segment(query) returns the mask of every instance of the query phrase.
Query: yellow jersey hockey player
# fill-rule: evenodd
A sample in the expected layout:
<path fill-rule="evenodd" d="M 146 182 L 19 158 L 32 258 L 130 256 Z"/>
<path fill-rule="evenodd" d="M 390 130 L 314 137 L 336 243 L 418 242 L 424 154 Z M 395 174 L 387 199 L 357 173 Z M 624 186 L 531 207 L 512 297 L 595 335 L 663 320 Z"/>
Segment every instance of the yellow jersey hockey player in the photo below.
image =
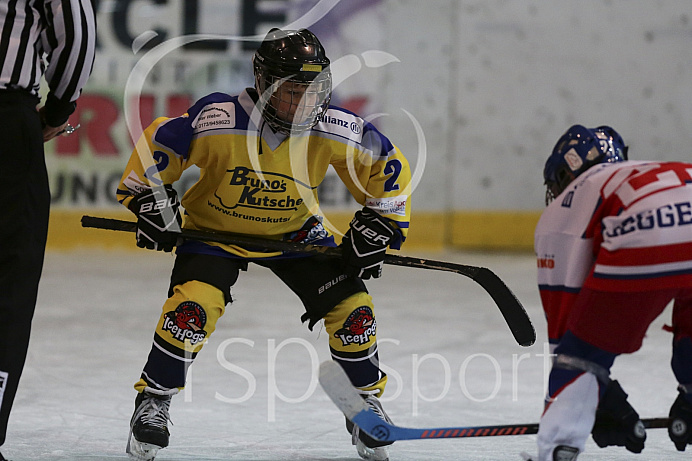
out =
<path fill-rule="evenodd" d="M 137 215 L 137 246 L 170 252 L 177 243 L 180 228 L 228 232 L 335 247 L 334 236 L 322 225 L 317 189 L 331 165 L 362 208 L 357 211 L 342 241 L 343 258 L 267 253 L 250 248 L 186 241 L 177 247 L 168 295 L 155 331 L 153 344 L 139 381 L 127 450 L 134 459 L 150 460 L 169 443 L 168 414 L 171 399 L 185 384 L 186 372 L 231 300 L 231 288 L 250 262 L 268 268 L 298 296 L 306 309 L 301 318 L 310 328 L 323 319 L 333 359 L 342 365 L 352 383 L 380 416 L 387 418 L 377 397 L 383 392 L 387 378 L 379 367 L 373 302 L 362 280 L 380 276 L 386 248 L 398 249 L 407 236 L 410 211 L 410 169 L 407 161 L 398 149 L 369 122 L 348 111 L 329 105 L 332 88 L 330 63 L 318 38 L 308 30 L 284 31 L 272 28 L 253 56 L 255 86 L 235 96 L 215 92 L 199 100 L 182 117 L 157 119 L 145 130 L 128 163 L 117 192 L 118 200 Z M 388 459 L 387 448 L 347 421 L 347 428 L 361 458 L 380 461 Z M 200 179 L 182 196 L 183 219 L 173 184 L 192 164 L 200 168 Z"/>

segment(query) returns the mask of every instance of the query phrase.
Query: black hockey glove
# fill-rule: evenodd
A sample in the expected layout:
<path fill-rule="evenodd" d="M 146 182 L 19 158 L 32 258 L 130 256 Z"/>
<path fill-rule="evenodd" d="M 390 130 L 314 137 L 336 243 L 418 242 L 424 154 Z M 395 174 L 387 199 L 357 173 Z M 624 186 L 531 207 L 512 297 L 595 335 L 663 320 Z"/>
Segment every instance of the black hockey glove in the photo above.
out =
<path fill-rule="evenodd" d="M 356 212 L 349 229 L 342 240 L 344 274 L 366 280 L 371 277 L 376 278 L 380 277 L 387 247 L 392 241 L 396 232 L 387 220 L 371 209 L 366 207 Z"/>
<path fill-rule="evenodd" d="M 678 451 L 685 451 L 686 445 L 692 443 L 692 405 L 685 397 L 685 392 L 681 390 L 670 410 L 669 415 L 670 420 L 668 424 L 668 432 L 669 436 L 674 443 Z"/>
<path fill-rule="evenodd" d="M 597 409 L 595 422 L 592 432 L 593 439 L 599 447 L 603 448 L 607 446 L 623 446 L 632 453 L 639 453 L 643 450 L 646 437 L 645 428 L 638 414 L 627 400 L 627 395 L 616 380 L 611 380 L 608 385 Z"/>
<path fill-rule="evenodd" d="M 170 184 L 162 187 L 153 187 L 134 196 L 130 204 L 130 208 L 138 217 L 137 223 L 136 236 L 138 247 L 168 252 L 172 251 L 177 242 L 181 229 L 182 220 L 179 209 L 179 203 L 176 192 Z"/>

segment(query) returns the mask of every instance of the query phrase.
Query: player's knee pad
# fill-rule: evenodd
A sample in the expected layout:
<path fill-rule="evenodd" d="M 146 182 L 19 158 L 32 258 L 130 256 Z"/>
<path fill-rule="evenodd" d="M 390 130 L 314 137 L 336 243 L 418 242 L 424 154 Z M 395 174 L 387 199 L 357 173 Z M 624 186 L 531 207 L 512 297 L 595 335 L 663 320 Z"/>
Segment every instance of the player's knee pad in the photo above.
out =
<path fill-rule="evenodd" d="M 345 299 L 332 309 L 324 318 L 326 330 L 329 336 L 329 344 L 333 359 L 341 364 L 355 387 L 359 388 L 362 392 L 380 395 L 386 384 L 386 376 L 379 368 L 379 359 L 376 339 L 377 325 L 373 310 L 372 298 L 366 292 L 360 292 Z"/>
<path fill-rule="evenodd" d="M 170 292 L 170 296 L 164 304 L 161 316 L 157 325 L 151 350 L 140 379 L 135 385 L 135 389 L 141 392 L 147 387 L 164 391 L 177 388 L 182 389 L 185 385 L 187 371 L 209 336 L 214 331 L 217 320 L 223 315 L 226 303 L 224 293 L 214 286 L 198 281 L 189 281 L 173 286 Z"/>
<path fill-rule="evenodd" d="M 372 298 L 366 292 L 360 292 L 343 300 L 324 317 L 325 327 L 329 335 L 329 343 L 331 348 L 337 351 L 350 352 L 366 350 L 376 343 L 376 333 L 377 325 L 373 310 Z"/>
<path fill-rule="evenodd" d="M 202 348 L 207 339 L 214 331 L 217 320 L 223 315 L 226 304 L 224 294 L 218 289 L 206 283 L 195 281 L 190 281 L 173 287 L 172 294 L 163 305 L 162 313 L 156 328 L 156 335 L 164 341 L 168 346 L 185 352 L 188 357 L 193 356 Z"/>

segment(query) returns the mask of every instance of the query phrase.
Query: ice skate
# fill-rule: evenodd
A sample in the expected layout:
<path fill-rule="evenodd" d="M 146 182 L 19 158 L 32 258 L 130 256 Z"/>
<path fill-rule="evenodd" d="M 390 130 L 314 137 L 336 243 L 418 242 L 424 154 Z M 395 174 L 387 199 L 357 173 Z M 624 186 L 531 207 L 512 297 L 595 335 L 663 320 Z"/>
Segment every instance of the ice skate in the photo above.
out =
<path fill-rule="evenodd" d="M 130 458 L 139 461 L 152 461 L 160 449 L 169 445 L 169 438 L 168 424 L 170 420 L 169 409 L 172 394 L 177 393 L 177 388 L 174 392 L 159 391 L 148 388 L 143 392 L 138 394 L 135 401 L 135 410 L 130 423 L 130 432 L 126 449 Z"/>
<path fill-rule="evenodd" d="M 563 445 L 560 445 L 554 449 L 553 454 L 553 461 L 575 461 L 580 451 L 576 448 Z"/>
<path fill-rule="evenodd" d="M 563 445 L 559 445 L 554 449 L 553 454 L 552 461 L 576 461 L 580 451 L 576 448 Z M 531 461 L 538 460 L 538 457 L 530 455 L 523 451 L 520 455 L 524 461 Z"/>
<path fill-rule="evenodd" d="M 352 444 L 355 445 L 358 453 L 361 458 L 368 461 L 388 461 L 389 459 L 387 446 L 394 442 L 382 442 L 374 439 L 364 432 L 361 432 L 358 426 L 354 425 L 351 421 L 346 420 L 346 424 L 347 430 L 352 434 Z M 368 396 L 363 400 L 371 407 L 372 411 L 382 419 L 388 422 L 392 422 L 383 409 L 381 404 L 378 398 L 374 396 Z"/>

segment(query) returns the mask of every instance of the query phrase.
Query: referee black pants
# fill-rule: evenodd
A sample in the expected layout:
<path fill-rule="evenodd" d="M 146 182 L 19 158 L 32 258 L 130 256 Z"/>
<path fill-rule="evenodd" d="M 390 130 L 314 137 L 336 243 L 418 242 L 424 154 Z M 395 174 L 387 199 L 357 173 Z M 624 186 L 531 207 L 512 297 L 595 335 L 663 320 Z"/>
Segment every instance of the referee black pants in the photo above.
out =
<path fill-rule="evenodd" d="M 38 285 L 42 270 L 49 218 L 50 194 L 43 147 L 41 122 L 36 109 L 37 99 L 24 92 L 0 92 L 0 355 L 0 446 L 4 443 L 10 413 L 26 358 L 30 335 L 31 325 L 37 298 Z"/>

